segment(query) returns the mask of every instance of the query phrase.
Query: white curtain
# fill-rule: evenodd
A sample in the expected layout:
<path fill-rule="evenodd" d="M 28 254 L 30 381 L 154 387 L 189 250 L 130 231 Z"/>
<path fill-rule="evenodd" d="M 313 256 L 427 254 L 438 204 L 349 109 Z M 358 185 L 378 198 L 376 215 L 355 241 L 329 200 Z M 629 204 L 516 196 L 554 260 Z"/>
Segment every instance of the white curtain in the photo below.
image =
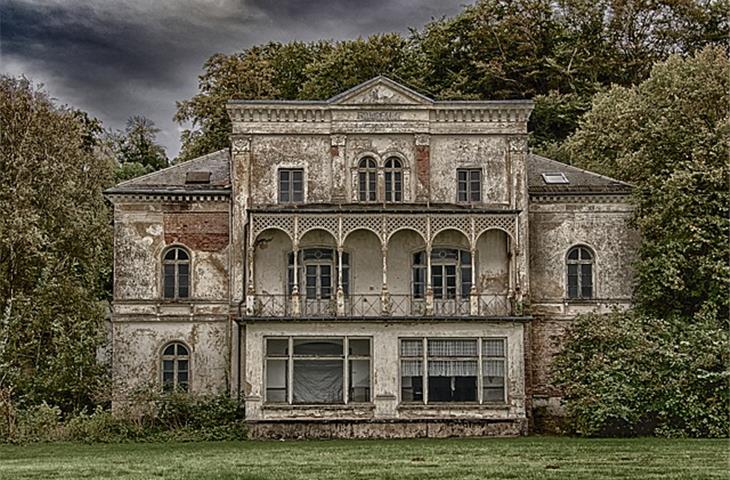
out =
<path fill-rule="evenodd" d="M 401 356 L 408 357 L 419 357 L 423 355 L 423 347 L 422 340 L 418 339 L 419 340 L 401 340 Z"/>
<path fill-rule="evenodd" d="M 432 357 L 447 357 L 451 356 L 460 357 L 477 356 L 477 344 L 476 340 L 463 340 L 441 339 L 428 340 L 428 355 Z"/>
<path fill-rule="evenodd" d="M 504 357 L 504 339 L 485 339 L 483 342 L 483 356 L 488 357 Z"/>
<path fill-rule="evenodd" d="M 487 377 L 504 377 L 504 360 L 491 360 L 483 360 L 483 376 Z"/>
<path fill-rule="evenodd" d="M 477 368 L 477 360 L 429 360 L 428 365 L 428 370 L 429 376 L 443 376 L 448 377 L 457 376 L 459 377 L 472 376 L 476 377 L 478 375 Z"/>
<path fill-rule="evenodd" d="M 422 376 L 423 372 L 422 364 L 422 360 L 403 360 L 401 367 L 401 376 L 404 377 L 418 376 Z"/>

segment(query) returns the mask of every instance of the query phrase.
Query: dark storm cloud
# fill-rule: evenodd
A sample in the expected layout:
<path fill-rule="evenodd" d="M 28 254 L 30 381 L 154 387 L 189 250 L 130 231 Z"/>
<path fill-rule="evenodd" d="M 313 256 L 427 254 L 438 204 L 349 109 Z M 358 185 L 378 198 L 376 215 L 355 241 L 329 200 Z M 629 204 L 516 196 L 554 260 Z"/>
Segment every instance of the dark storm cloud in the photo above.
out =
<path fill-rule="evenodd" d="M 231 52 L 269 41 L 312 40 L 323 38 L 343 39 L 390 31 L 406 32 L 409 27 L 420 27 L 431 18 L 456 14 L 463 0 L 417 0 L 345 0 L 338 2 L 319 0 L 298 0 L 276 1 L 255 0 L 167 1 L 120 0 L 115 2 L 102 0 L 79 2 L 56 0 L 5 0 L 0 2 L 0 71 L 14 75 L 25 74 L 35 81 L 44 83 L 51 94 L 63 102 L 79 107 L 102 119 L 107 126 L 121 128 L 129 115 L 142 114 L 154 120 L 161 129 L 160 140 L 174 157 L 179 147 L 179 132 L 172 120 L 176 101 L 188 98 L 196 92 L 197 77 L 205 60 L 215 52 Z"/>

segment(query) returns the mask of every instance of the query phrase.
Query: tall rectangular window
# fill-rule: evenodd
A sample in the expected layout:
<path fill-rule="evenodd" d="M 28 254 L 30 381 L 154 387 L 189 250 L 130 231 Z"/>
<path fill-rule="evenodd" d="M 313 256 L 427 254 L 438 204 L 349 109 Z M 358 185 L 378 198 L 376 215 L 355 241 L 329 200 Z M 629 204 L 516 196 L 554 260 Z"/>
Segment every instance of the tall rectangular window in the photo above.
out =
<path fill-rule="evenodd" d="M 457 200 L 461 203 L 470 203 L 481 202 L 481 169 L 457 169 Z"/>
<path fill-rule="evenodd" d="M 440 338 L 414 338 L 400 341 L 401 402 L 434 403 L 504 403 L 506 399 L 505 384 L 506 340 L 502 338 L 482 338 L 462 339 Z"/>
<path fill-rule="evenodd" d="M 300 203 L 304 201 L 303 184 L 303 169 L 279 169 L 279 203 Z"/>
<path fill-rule="evenodd" d="M 266 403 L 302 404 L 337 404 L 363 402 L 370 402 L 371 394 L 371 358 L 370 339 L 360 338 L 337 337 L 331 338 L 282 337 L 266 339 Z"/>

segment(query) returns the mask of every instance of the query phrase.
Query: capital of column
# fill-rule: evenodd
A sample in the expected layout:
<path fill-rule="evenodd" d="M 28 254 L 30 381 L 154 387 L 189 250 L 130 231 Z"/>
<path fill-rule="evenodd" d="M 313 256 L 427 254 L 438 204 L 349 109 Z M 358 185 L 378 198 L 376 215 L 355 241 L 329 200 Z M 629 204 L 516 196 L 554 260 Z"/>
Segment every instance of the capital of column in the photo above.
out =
<path fill-rule="evenodd" d="M 251 141 L 251 137 L 239 136 L 234 136 L 232 139 L 232 150 L 233 154 L 241 154 L 250 152 Z"/>

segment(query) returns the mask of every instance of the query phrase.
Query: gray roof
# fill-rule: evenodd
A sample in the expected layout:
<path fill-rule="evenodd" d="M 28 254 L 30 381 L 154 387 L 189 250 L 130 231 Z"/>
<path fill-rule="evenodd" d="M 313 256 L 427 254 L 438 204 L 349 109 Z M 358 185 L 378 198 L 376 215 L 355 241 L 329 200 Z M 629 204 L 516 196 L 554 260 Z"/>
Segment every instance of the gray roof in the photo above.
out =
<path fill-rule="evenodd" d="M 527 161 L 528 191 L 532 193 L 630 193 L 632 186 L 627 183 L 554 160 L 534 154 L 529 154 Z M 546 184 L 542 174 L 550 174 L 563 173 L 569 184 Z"/>
<path fill-rule="evenodd" d="M 143 193 L 191 193 L 200 192 L 221 193 L 230 191 L 230 154 L 228 149 L 223 149 L 218 151 L 120 183 L 104 192 L 108 194 Z M 186 183 L 186 177 L 189 172 L 210 172 L 210 183 Z"/>
<path fill-rule="evenodd" d="M 155 172 L 123 182 L 105 191 L 106 194 L 157 193 L 220 193 L 229 192 L 231 187 L 230 174 L 230 154 L 227 148 Z M 629 193 L 632 188 L 630 184 L 537 155 L 529 154 L 527 163 L 528 189 L 530 193 L 550 194 L 573 193 Z M 211 171 L 210 183 L 186 183 L 187 172 L 202 172 Z M 565 184 L 546 184 L 543 178 L 544 173 L 563 173 L 569 183 Z"/>

